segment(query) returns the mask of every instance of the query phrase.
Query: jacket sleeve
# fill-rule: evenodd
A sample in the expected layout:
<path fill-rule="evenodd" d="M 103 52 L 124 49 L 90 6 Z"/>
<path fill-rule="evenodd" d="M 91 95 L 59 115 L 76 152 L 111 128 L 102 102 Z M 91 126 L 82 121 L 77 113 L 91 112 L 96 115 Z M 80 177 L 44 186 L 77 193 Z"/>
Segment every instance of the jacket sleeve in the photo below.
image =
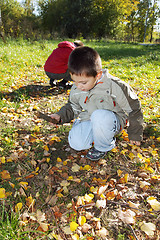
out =
<path fill-rule="evenodd" d="M 118 89 L 117 100 L 118 103 L 121 108 L 125 112 L 128 117 L 129 125 L 127 129 L 128 135 L 130 140 L 137 141 L 141 141 L 143 137 L 143 114 L 141 108 L 141 104 L 138 98 L 138 97 L 133 90 L 129 85 L 119 80 L 116 87 Z"/>
<path fill-rule="evenodd" d="M 82 108 L 80 106 L 76 97 L 75 98 L 73 93 L 72 95 L 72 91 L 75 91 L 71 89 L 70 96 L 67 104 L 65 104 L 57 113 L 59 116 L 60 114 L 61 120 L 62 125 L 63 123 L 67 123 L 74 119 L 78 117 L 81 112 Z"/>
<path fill-rule="evenodd" d="M 64 123 L 68 123 L 72 120 L 74 119 L 74 112 L 71 105 L 70 101 L 67 101 L 69 102 L 65 104 L 57 113 L 59 116 L 60 114 L 61 120 L 62 125 Z"/>

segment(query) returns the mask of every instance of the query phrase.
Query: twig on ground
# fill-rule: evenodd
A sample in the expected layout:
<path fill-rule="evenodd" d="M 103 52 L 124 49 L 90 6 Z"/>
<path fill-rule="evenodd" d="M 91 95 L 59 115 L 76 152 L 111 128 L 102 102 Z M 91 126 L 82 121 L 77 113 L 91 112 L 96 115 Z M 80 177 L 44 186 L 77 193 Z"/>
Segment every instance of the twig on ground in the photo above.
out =
<path fill-rule="evenodd" d="M 134 230 L 130 224 L 127 224 L 132 231 L 133 234 L 136 240 L 139 240 L 136 235 Z"/>
<path fill-rule="evenodd" d="M 63 232 L 59 226 L 55 217 L 54 212 L 48 204 L 48 206 L 49 208 L 52 213 L 54 220 L 57 228 L 58 234 L 64 239 L 62 240 L 67 240 Z"/>

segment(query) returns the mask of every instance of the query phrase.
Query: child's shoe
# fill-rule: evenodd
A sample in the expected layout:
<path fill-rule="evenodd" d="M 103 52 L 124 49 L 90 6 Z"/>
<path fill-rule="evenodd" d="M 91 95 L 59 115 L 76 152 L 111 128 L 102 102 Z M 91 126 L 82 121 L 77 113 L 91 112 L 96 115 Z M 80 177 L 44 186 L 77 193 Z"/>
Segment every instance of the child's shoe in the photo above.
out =
<path fill-rule="evenodd" d="M 58 85 L 59 89 L 62 89 L 63 90 L 67 88 L 67 84 L 66 86 L 67 81 L 64 79 L 61 81 L 60 81 Z"/>
<path fill-rule="evenodd" d="M 51 87 L 53 87 L 57 84 L 54 83 L 54 78 L 53 80 L 51 77 L 50 82 Z"/>
<path fill-rule="evenodd" d="M 87 158 L 93 161 L 95 161 L 99 160 L 99 159 L 104 157 L 106 153 L 107 152 L 101 152 L 97 150 L 93 147 L 91 150 L 89 150 L 86 156 Z"/>

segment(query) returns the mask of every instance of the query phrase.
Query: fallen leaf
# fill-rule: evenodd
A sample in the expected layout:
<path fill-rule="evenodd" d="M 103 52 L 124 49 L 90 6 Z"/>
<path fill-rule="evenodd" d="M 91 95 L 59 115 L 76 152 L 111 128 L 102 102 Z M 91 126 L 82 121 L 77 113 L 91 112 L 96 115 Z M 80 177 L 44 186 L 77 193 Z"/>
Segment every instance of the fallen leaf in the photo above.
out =
<path fill-rule="evenodd" d="M 19 212 L 22 208 L 23 204 L 20 202 L 16 204 L 15 208 L 15 212 Z"/>
<path fill-rule="evenodd" d="M 135 218 L 134 218 L 136 214 L 134 213 L 136 212 L 134 212 L 129 209 L 125 211 L 122 211 L 120 208 L 118 211 L 118 216 L 124 223 L 129 224 L 134 224 L 135 222 Z"/>
<path fill-rule="evenodd" d="M 83 216 L 79 216 L 78 221 L 79 225 L 82 225 L 80 226 L 84 225 L 85 221 L 86 223 L 86 218 Z"/>
<path fill-rule="evenodd" d="M 8 170 L 4 170 L 0 173 L 2 178 L 3 179 L 7 180 L 11 178 L 10 173 L 9 174 Z"/>
<path fill-rule="evenodd" d="M 96 203 L 96 207 L 99 208 L 105 208 L 106 206 L 106 199 L 102 199 L 104 200 L 97 200 Z"/>
<path fill-rule="evenodd" d="M 63 180 L 60 184 L 61 186 L 66 187 L 70 185 L 70 182 L 66 181 L 68 180 Z"/>
<path fill-rule="evenodd" d="M 87 224 L 89 223 L 84 223 L 82 227 L 81 228 L 82 232 L 86 233 L 92 228 L 91 225 Z"/>
<path fill-rule="evenodd" d="M 154 236 L 154 232 L 156 229 L 156 228 L 155 224 L 154 224 L 150 222 L 146 223 L 147 222 L 143 222 L 140 228 L 141 228 L 141 230 L 145 232 L 148 236 L 153 237 Z"/>
<path fill-rule="evenodd" d="M 100 195 L 104 193 L 108 187 L 108 185 L 103 185 L 105 186 L 102 186 L 98 189 L 97 194 Z"/>
<path fill-rule="evenodd" d="M 75 222 L 71 222 L 70 225 L 70 229 L 71 231 L 75 231 L 79 225 Z"/>
<path fill-rule="evenodd" d="M 140 212 L 138 209 L 140 204 L 136 204 L 130 201 L 128 203 L 131 208 L 134 208 L 132 210 L 137 213 L 141 213 Z"/>
<path fill-rule="evenodd" d="M 100 236 L 102 239 L 106 239 L 106 236 L 110 234 L 109 233 L 107 229 L 103 227 L 104 228 L 100 228 L 102 229 L 96 231 L 96 235 Z"/>
<path fill-rule="evenodd" d="M 72 234 L 72 239 L 75 240 L 79 240 L 79 235 L 78 234 L 74 234 L 73 236 Z"/>
<path fill-rule="evenodd" d="M 4 188 L 0 188 L 0 199 L 2 199 L 6 197 L 5 193 L 5 189 Z"/>
<path fill-rule="evenodd" d="M 40 222 L 45 221 L 46 220 L 45 215 L 45 213 L 43 213 L 39 210 L 38 209 L 36 213 L 37 221 Z"/>
<path fill-rule="evenodd" d="M 160 211 L 160 202 L 158 201 L 157 200 L 155 197 L 149 197 L 148 196 L 147 201 L 155 211 Z"/>
<path fill-rule="evenodd" d="M 84 201 L 91 202 L 94 197 L 94 195 L 92 194 L 85 194 L 84 199 L 86 200 Z"/>
<path fill-rule="evenodd" d="M 48 231 L 49 225 L 46 223 L 39 222 L 41 228 L 44 232 Z"/>
<path fill-rule="evenodd" d="M 73 172 L 78 172 L 80 170 L 80 166 L 78 164 L 74 163 L 71 169 Z"/>

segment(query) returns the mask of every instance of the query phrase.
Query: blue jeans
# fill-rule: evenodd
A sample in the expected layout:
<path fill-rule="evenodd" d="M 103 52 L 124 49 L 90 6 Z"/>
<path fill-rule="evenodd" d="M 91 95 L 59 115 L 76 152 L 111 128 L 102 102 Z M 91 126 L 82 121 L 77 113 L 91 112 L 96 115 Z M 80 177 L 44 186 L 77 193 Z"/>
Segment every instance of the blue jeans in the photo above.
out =
<path fill-rule="evenodd" d="M 70 146 L 70 147 L 78 151 L 88 149 L 92 147 L 93 141 L 94 143 L 94 148 L 102 152 L 106 152 L 109 151 L 115 147 L 115 137 L 114 137 L 120 130 L 120 125 L 119 120 L 115 114 L 111 111 L 102 109 L 98 109 L 93 112 L 89 121 L 81 121 L 77 119 L 73 124 L 73 126 L 69 133 L 68 139 Z"/>

